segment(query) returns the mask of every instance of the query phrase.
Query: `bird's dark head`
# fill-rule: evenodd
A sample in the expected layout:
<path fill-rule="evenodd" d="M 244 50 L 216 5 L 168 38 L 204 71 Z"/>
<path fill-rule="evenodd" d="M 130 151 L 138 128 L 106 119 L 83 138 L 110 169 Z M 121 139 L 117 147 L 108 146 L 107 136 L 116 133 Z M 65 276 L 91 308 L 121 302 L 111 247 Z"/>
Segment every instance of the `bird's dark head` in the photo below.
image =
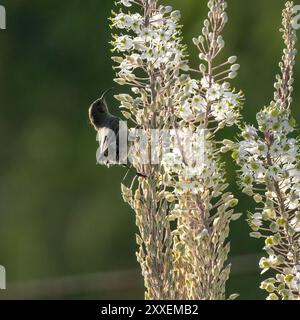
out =
<path fill-rule="evenodd" d="M 89 108 L 89 118 L 91 123 L 97 131 L 100 127 L 101 127 L 103 122 L 109 113 L 108 107 L 105 98 L 108 92 L 112 90 L 112 88 L 105 91 L 100 98 L 93 102 Z"/>

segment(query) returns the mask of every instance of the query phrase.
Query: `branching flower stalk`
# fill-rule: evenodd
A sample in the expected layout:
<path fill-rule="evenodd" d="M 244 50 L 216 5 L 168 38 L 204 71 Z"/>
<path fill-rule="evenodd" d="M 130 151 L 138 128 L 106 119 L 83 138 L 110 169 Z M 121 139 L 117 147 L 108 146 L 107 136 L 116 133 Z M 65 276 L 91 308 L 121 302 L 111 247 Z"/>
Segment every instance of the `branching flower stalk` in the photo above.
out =
<path fill-rule="evenodd" d="M 112 17 L 112 27 L 118 29 L 118 35 L 114 35 L 113 49 L 118 55 L 113 57 L 117 74 L 116 83 L 130 86 L 132 93 L 117 95 L 125 118 L 129 119 L 140 129 L 147 133 L 142 149 L 135 149 L 136 142 L 132 142 L 131 161 L 140 176 L 133 179 L 130 187 L 122 186 L 123 198 L 134 208 L 139 234 L 136 239 L 139 246 L 137 255 L 144 277 L 147 299 L 226 299 L 225 287 L 231 268 L 226 262 L 230 248 L 226 240 L 229 233 L 229 222 L 239 217 L 232 208 L 236 206 L 237 201 L 230 192 L 226 192 L 225 169 L 220 157 L 221 151 L 226 151 L 227 147 L 219 149 L 216 135 L 220 129 L 238 123 L 243 95 L 231 89 L 228 81 L 236 76 L 239 68 L 234 55 L 219 65 L 216 60 L 224 46 L 224 41 L 221 34 L 227 21 L 225 0 L 208 0 L 209 14 L 205 21 L 201 36 L 193 40 L 199 51 L 199 57 L 203 62 L 197 70 L 189 67 L 186 60 L 185 48 L 181 43 L 181 35 L 179 23 L 180 13 L 167 6 L 159 6 L 155 0 L 121 0 L 118 5 L 137 9 L 138 13 L 125 13 L 121 10 Z M 155 145 L 152 140 L 152 129 L 159 129 L 169 133 L 170 141 L 166 146 L 160 135 Z M 154 150 L 161 161 L 153 163 L 152 155 Z"/>
<path fill-rule="evenodd" d="M 299 139 L 295 137 L 295 121 L 291 115 L 291 109 L 293 85 L 293 72 L 296 52 L 295 45 L 297 40 L 295 31 L 292 24 L 294 3 L 288 1 L 283 12 L 283 26 L 282 30 L 285 47 L 280 65 L 281 74 L 276 76 L 274 100 L 266 107 L 257 114 L 258 128 L 246 124 L 242 131 L 241 140 L 233 153 L 233 157 L 241 168 L 240 173 L 240 184 L 246 194 L 253 197 L 258 206 L 254 213 L 249 213 L 249 224 L 253 231 L 250 235 L 255 238 L 262 238 L 266 241 L 264 249 L 268 256 L 261 259 L 260 264 L 263 274 L 271 268 L 276 275 L 265 280 L 261 284 L 261 288 L 267 291 L 269 295 L 267 299 L 272 300 L 285 299 L 300 300 L 300 212 L 299 208 L 300 200 L 300 184 Z"/>
<path fill-rule="evenodd" d="M 179 128 L 188 128 L 194 132 L 203 131 L 204 137 L 201 151 L 196 148 L 200 141 L 195 143 L 193 150 L 203 152 L 203 162 L 201 166 L 198 161 L 181 161 L 181 165 L 172 166 L 174 154 L 179 157 L 183 154 L 174 151 L 163 161 L 166 174 L 165 180 L 172 189 L 174 208 L 169 218 L 177 220 L 177 229 L 173 231 L 174 241 L 174 271 L 177 287 L 177 298 L 186 299 L 215 300 L 226 299 L 225 288 L 230 272 L 230 265 L 225 264 L 231 246 L 226 242 L 229 232 L 229 225 L 231 221 L 239 218 L 240 214 L 235 214 L 232 208 L 236 206 L 238 202 L 230 192 L 226 192 L 228 185 L 225 178 L 225 169 L 221 159 L 216 134 L 226 126 L 231 126 L 238 123 L 243 96 L 231 89 L 228 80 L 236 77 L 239 65 L 235 63 L 237 59 L 234 55 L 222 63 L 217 63 L 217 59 L 224 46 L 224 41 L 221 34 L 227 21 L 226 4 L 224 0 L 208 1 L 209 12 L 200 36 L 192 40 L 199 50 L 199 57 L 202 61 L 198 69 L 190 69 L 191 76 L 184 75 L 180 79 L 179 89 L 176 101 L 180 102 L 175 106 L 174 121 Z M 190 152 L 183 156 L 188 159 Z M 221 151 L 227 151 L 226 146 Z M 194 144 L 192 139 L 189 144 Z"/>
<path fill-rule="evenodd" d="M 170 106 L 177 91 L 176 86 L 181 70 L 187 70 L 184 48 L 181 44 L 180 28 L 178 24 L 180 17 L 179 11 L 175 11 L 169 6 L 158 6 L 157 0 L 122 0 L 117 3 L 120 7 L 119 12 L 113 14 L 112 20 L 112 27 L 118 29 L 118 35 L 114 35 L 113 50 L 117 55 L 112 58 L 116 63 L 115 69 L 117 73 L 116 82 L 120 85 L 128 85 L 131 89 L 131 94 L 121 94 L 115 97 L 121 102 L 123 115 L 134 123 L 137 129 L 142 129 L 146 134 L 145 148 L 131 152 L 131 161 L 134 167 L 142 176 L 134 178 L 130 187 L 122 186 L 122 193 L 124 198 L 134 210 L 136 215 L 136 223 L 139 230 L 137 241 L 139 247 L 137 258 L 141 266 L 146 290 L 145 299 L 169 299 L 174 298 L 174 288 L 172 258 L 172 241 L 170 223 L 168 219 L 169 204 L 166 198 L 166 187 L 163 182 L 162 165 L 151 161 L 152 149 L 157 148 L 151 142 L 151 133 L 153 129 L 160 129 L 169 128 L 169 122 Z M 137 13 L 123 12 L 126 7 L 136 9 Z"/>

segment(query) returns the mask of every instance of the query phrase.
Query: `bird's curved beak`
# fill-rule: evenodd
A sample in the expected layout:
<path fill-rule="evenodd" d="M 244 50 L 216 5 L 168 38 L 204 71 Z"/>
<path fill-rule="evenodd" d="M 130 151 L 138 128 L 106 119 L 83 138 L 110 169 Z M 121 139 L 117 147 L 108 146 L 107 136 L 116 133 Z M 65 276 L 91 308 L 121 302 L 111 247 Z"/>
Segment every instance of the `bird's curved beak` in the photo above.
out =
<path fill-rule="evenodd" d="M 113 87 L 111 88 L 110 88 L 104 91 L 101 96 L 100 100 L 103 100 L 109 92 L 113 90 L 115 88 Z"/>

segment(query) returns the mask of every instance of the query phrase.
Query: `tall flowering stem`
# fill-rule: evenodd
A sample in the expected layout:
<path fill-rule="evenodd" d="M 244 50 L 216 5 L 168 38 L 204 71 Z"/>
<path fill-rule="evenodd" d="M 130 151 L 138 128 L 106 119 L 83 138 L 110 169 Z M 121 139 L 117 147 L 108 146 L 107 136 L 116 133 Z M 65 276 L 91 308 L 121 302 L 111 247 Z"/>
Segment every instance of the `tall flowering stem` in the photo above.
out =
<path fill-rule="evenodd" d="M 226 240 L 229 233 L 229 226 L 231 221 L 239 218 L 240 214 L 235 214 L 233 208 L 239 203 L 230 192 L 226 192 L 227 186 L 224 165 L 221 160 L 221 151 L 226 151 L 226 147 L 220 150 L 216 137 L 217 132 L 227 126 L 231 126 L 238 123 L 243 96 L 230 88 L 229 80 L 236 77 L 239 65 L 235 63 L 237 59 L 234 55 L 221 63 L 216 62 L 224 46 L 222 32 L 228 19 L 225 11 L 227 6 L 226 2 L 222 0 L 208 1 L 209 12 L 204 24 L 201 35 L 193 40 L 199 51 L 199 57 L 202 61 L 198 69 L 190 69 L 190 75 L 181 75 L 180 89 L 177 95 L 174 117 L 174 126 L 191 130 L 195 133 L 202 130 L 203 136 L 202 142 L 190 140 L 189 144 L 194 145 L 193 151 L 202 155 L 203 165 L 188 158 L 192 153 L 174 152 L 165 159 L 164 164 L 166 175 L 165 181 L 169 181 L 169 187 L 173 188 L 174 201 L 174 208 L 171 217 L 177 221 L 177 228 L 173 231 L 174 241 L 174 276 L 176 280 L 178 298 L 189 299 L 214 300 L 226 299 L 225 288 L 230 272 L 230 265 L 226 264 L 227 257 L 230 250 L 230 245 Z M 181 161 L 181 165 L 174 166 L 170 160 L 174 155 L 181 156 L 187 161 Z M 203 149 L 198 150 L 199 143 Z"/>
<path fill-rule="evenodd" d="M 169 203 L 166 197 L 166 187 L 163 182 L 162 165 L 158 162 L 153 162 L 152 155 L 156 146 L 151 143 L 151 130 L 169 128 L 171 108 L 175 96 L 180 70 L 187 70 L 184 48 L 181 44 L 180 29 L 178 22 L 180 18 L 180 11 L 175 11 L 169 6 L 159 6 L 155 0 L 123 0 L 118 2 L 119 11 L 113 14 L 112 20 L 112 28 L 117 29 L 118 34 L 113 36 L 113 50 L 116 55 L 112 58 L 116 63 L 115 69 L 117 74 L 116 82 L 120 85 L 128 85 L 131 89 L 131 94 L 117 94 L 116 98 L 120 101 L 124 116 L 135 124 L 135 129 L 141 129 L 146 135 L 145 147 L 135 151 L 134 146 L 131 155 L 131 162 L 140 176 L 133 179 L 130 187 L 122 185 L 123 198 L 129 203 L 136 213 L 136 223 L 139 230 L 137 237 L 137 242 L 139 246 L 137 257 L 142 269 L 146 291 L 145 299 L 169 299 L 174 298 L 174 285 L 172 267 L 172 241 L 170 223 L 168 219 Z M 135 10 L 135 13 L 123 11 L 129 8 Z"/>
<path fill-rule="evenodd" d="M 245 124 L 241 134 L 241 140 L 233 153 L 233 157 L 241 168 L 240 173 L 240 184 L 246 194 L 253 197 L 258 206 L 254 213 L 248 213 L 248 222 L 253 231 L 250 236 L 257 238 L 263 238 L 265 242 L 264 249 L 268 255 L 260 260 L 260 265 L 263 274 L 271 269 L 275 275 L 261 282 L 261 288 L 266 290 L 269 294 L 268 299 L 272 300 L 283 299 L 300 299 L 300 212 L 299 208 L 300 200 L 300 182 L 299 139 L 295 137 L 295 121 L 291 115 L 291 109 L 293 85 L 293 70 L 296 52 L 295 45 L 297 40 L 295 31 L 293 27 L 293 2 L 288 1 L 283 12 L 283 26 L 281 30 L 285 46 L 282 59 L 279 65 L 281 72 L 276 78 L 274 100 L 266 107 L 257 114 L 258 128 Z"/>
<path fill-rule="evenodd" d="M 225 170 L 221 158 L 221 152 L 228 150 L 226 146 L 220 149 L 216 135 L 223 128 L 238 123 L 243 96 L 231 89 L 228 81 L 236 76 L 239 68 L 234 55 L 222 63 L 217 64 L 216 60 L 224 46 L 224 41 L 221 34 L 227 21 L 226 4 L 224 0 L 208 0 L 209 13 L 200 36 L 194 39 L 202 62 L 197 70 L 190 68 L 186 60 L 185 47 L 181 44 L 180 13 L 169 6 L 159 6 L 156 0 L 123 0 L 118 2 L 120 9 L 111 19 L 113 28 L 118 30 L 118 34 L 113 36 L 113 50 L 116 54 L 113 58 L 117 75 L 116 83 L 131 87 L 131 94 L 118 94 L 115 99 L 120 100 L 123 116 L 135 124 L 135 134 L 140 128 L 146 135 L 141 138 L 144 148 L 136 148 L 138 141 L 132 141 L 130 153 L 132 165 L 140 175 L 133 179 L 130 187 L 122 185 L 123 197 L 135 211 L 138 230 L 137 241 L 139 248 L 137 255 L 144 277 L 147 299 L 226 299 L 225 287 L 231 268 L 226 262 L 230 248 L 227 240 L 230 222 L 238 218 L 240 214 L 235 214 L 233 208 L 237 205 L 237 201 L 230 192 L 226 192 Z M 165 134 L 158 136 L 153 144 L 153 131 L 158 129 Z M 135 13 L 123 12 L 127 8 L 136 9 Z M 153 161 L 152 155 L 157 155 L 158 161 Z M 169 137 L 166 144 L 165 136 Z"/>

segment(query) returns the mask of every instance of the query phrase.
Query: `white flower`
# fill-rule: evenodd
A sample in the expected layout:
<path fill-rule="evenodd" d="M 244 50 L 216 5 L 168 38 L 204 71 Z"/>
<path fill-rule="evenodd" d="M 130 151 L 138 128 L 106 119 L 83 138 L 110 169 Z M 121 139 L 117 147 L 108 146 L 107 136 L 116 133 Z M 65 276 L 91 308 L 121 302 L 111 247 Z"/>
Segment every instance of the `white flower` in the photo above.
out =
<path fill-rule="evenodd" d="M 253 216 L 254 219 L 257 220 L 262 220 L 262 214 L 260 213 L 255 213 Z"/>
<path fill-rule="evenodd" d="M 147 28 L 142 28 L 141 32 L 139 33 L 139 37 L 143 38 L 146 41 L 148 41 L 152 39 L 154 34 L 151 29 Z"/>
<path fill-rule="evenodd" d="M 121 36 L 116 39 L 115 44 L 116 47 L 119 51 L 124 52 L 122 51 L 127 51 L 131 50 L 134 46 L 134 43 L 131 37 L 126 35 L 125 36 Z"/>
<path fill-rule="evenodd" d="M 193 120 L 194 120 L 195 117 L 194 116 L 191 109 L 189 102 L 185 102 L 180 110 L 180 115 L 184 121 L 189 122 Z"/>
<path fill-rule="evenodd" d="M 131 7 L 132 5 L 133 0 L 120 0 L 123 5 L 127 7 Z"/>
<path fill-rule="evenodd" d="M 261 220 L 257 220 L 255 219 L 251 221 L 253 225 L 253 226 L 258 227 L 258 228 L 262 226 L 262 221 Z"/>
<path fill-rule="evenodd" d="M 293 278 L 293 280 L 291 282 L 291 287 L 294 291 L 298 291 L 300 294 L 300 272 L 297 272 Z"/>
<path fill-rule="evenodd" d="M 220 122 L 225 121 L 227 126 L 232 126 L 234 123 L 238 115 L 229 105 L 226 101 L 222 100 L 220 102 L 213 104 L 211 108 L 211 112 L 214 117 L 216 121 Z"/>
<path fill-rule="evenodd" d="M 192 80 L 189 76 L 188 79 L 185 83 L 185 84 L 184 88 L 186 92 L 192 94 L 198 91 L 199 89 L 198 83 L 197 80 L 193 79 Z"/>
<path fill-rule="evenodd" d="M 197 112 L 204 112 L 206 111 L 207 103 L 205 99 L 199 95 L 194 95 L 196 96 L 193 96 L 191 104 L 192 105 L 192 109 Z"/>
<path fill-rule="evenodd" d="M 205 89 L 209 88 L 210 86 L 210 79 L 207 75 L 206 77 L 203 77 L 200 82 L 202 87 Z"/>
<path fill-rule="evenodd" d="M 257 129 L 253 126 L 246 125 L 242 133 L 242 135 L 245 139 L 249 140 L 247 139 L 256 139 L 258 137 L 257 133 Z"/>
<path fill-rule="evenodd" d="M 207 90 L 206 95 L 206 97 L 208 101 L 215 101 L 220 99 L 224 92 L 223 93 L 223 88 L 218 84 L 214 84 Z"/>
<path fill-rule="evenodd" d="M 270 177 L 276 181 L 280 180 L 280 176 L 278 175 L 283 171 L 276 165 L 272 165 L 274 166 L 269 166 L 267 170 L 267 174 L 269 178 Z"/>
<path fill-rule="evenodd" d="M 300 232 L 300 222 L 297 218 L 293 218 L 290 223 L 290 224 L 294 231 L 299 232 Z"/>

